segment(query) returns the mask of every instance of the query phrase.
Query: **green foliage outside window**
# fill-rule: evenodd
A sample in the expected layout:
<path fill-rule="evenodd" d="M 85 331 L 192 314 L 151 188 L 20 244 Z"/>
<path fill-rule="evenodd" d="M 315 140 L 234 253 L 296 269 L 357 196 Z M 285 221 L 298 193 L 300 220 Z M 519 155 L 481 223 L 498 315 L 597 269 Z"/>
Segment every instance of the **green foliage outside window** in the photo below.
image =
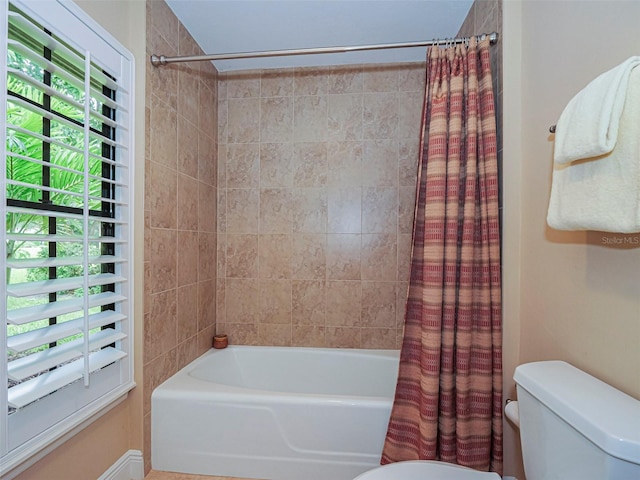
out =
<path fill-rule="evenodd" d="M 7 78 L 8 99 L 6 123 L 19 128 L 7 128 L 6 150 L 6 176 L 19 184 L 6 183 L 7 199 L 26 202 L 37 207 L 45 203 L 72 208 L 82 208 L 84 204 L 85 134 L 83 124 L 85 95 L 75 86 L 56 75 L 49 75 L 39 66 L 15 52 L 9 50 Z M 9 212 L 6 216 L 6 231 L 16 234 L 40 235 L 52 233 L 47 218 L 37 214 Z M 50 257 L 51 244 L 47 241 L 14 240 L 10 238 L 7 242 L 6 260 Z M 51 275 L 48 267 L 23 269 L 6 268 L 7 284 L 47 280 Z M 89 171 L 96 178 L 89 181 L 89 195 L 97 200 L 90 200 L 89 209 L 99 211 L 101 207 L 100 197 L 103 186 L 100 179 L 103 165 L 99 158 L 90 158 Z M 84 228 L 81 221 L 59 217 L 55 223 L 55 234 L 80 237 Z M 79 241 L 56 242 L 56 257 L 83 257 L 83 242 Z M 102 140 L 95 132 L 102 131 L 102 122 L 92 117 L 90 125 L 94 130 L 89 139 L 89 152 L 97 157 L 102 155 Z M 46 296 L 9 299 L 8 309 L 20 308 L 47 302 Z M 79 264 L 56 267 L 56 278 L 79 277 L 83 275 L 83 267 Z M 37 322 L 24 325 L 7 325 L 9 336 L 40 327 Z M 100 256 L 100 242 L 90 242 L 89 256 Z M 48 84 L 60 95 L 45 95 L 42 85 L 46 74 Z M 102 105 L 95 99 L 90 97 L 91 110 L 101 113 Z M 81 295 L 81 291 L 58 292 L 58 298 Z M 93 263 L 89 268 L 89 275 L 100 273 L 101 266 Z M 100 237 L 99 227 L 90 224 L 90 236 Z M 38 109 L 48 110 L 57 113 L 53 118 L 47 119 Z M 45 176 L 51 191 L 46 194 L 42 187 Z M 100 292 L 100 287 L 92 287 L 93 292 Z M 58 115 L 65 119 L 67 123 L 57 120 Z M 56 321 L 66 321 L 63 316 Z"/>

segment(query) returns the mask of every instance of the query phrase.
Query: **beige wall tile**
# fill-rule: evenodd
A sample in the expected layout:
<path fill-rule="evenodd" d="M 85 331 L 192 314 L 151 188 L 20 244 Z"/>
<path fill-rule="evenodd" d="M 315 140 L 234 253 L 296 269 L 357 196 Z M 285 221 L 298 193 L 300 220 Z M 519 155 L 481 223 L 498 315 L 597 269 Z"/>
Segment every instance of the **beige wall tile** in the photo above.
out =
<path fill-rule="evenodd" d="M 212 85 L 202 80 L 199 83 L 199 102 L 198 106 L 199 130 L 216 139 L 217 133 L 217 109 L 216 86 L 214 81 Z"/>
<path fill-rule="evenodd" d="M 425 88 L 426 72 L 426 63 L 416 63 L 418 64 L 413 64 L 403 69 L 400 69 L 398 75 L 398 90 L 402 92 L 420 92 L 421 96 L 420 106 L 422 103 Z"/>
<path fill-rule="evenodd" d="M 421 116 L 424 96 L 424 92 L 404 92 L 398 94 L 398 139 L 409 139 L 414 140 L 420 137 L 421 123 Z"/>
<path fill-rule="evenodd" d="M 216 322 L 217 326 L 226 322 L 227 321 L 226 312 L 226 279 L 218 275 L 216 282 Z"/>
<path fill-rule="evenodd" d="M 251 98 L 247 99 L 244 98 L 240 99 L 231 98 L 228 100 L 227 115 L 228 120 L 227 129 L 227 143 L 256 143 L 260 141 L 259 114 L 260 100 Z"/>
<path fill-rule="evenodd" d="M 362 220 L 361 216 L 362 212 L 362 187 L 338 188 L 332 187 L 328 189 L 328 224 L 327 229 L 328 233 L 360 233 L 362 228 Z"/>
<path fill-rule="evenodd" d="M 151 295 L 152 303 L 152 307 L 149 315 L 145 317 L 145 343 L 144 354 L 145 362 L 148 362 L 163 354 L 167 353 L 177 342 L 177 315 L 176 290 L 169 290 Z"/>
<path fill-rule="evenodd" d="M 179 42 L 179 27 L 180 23 L 168 6 L 165 2 L 152 1 L 147 3 L 149 7 L 148 12 L 149 18 L 147 19 L 148 25 L 158 30 L 152 38 L 157 38 L 161 36 L 164 39 L 171 45 L 176 47 L 176 53 Z"/>
<path fill-rule="evenodd" d="M 181 115 L 177 116 L 177 126 L 178 130 L 177 134 L 178 156 L 177 160 L 179 172 L 194 178 L 198 178 L 198 152 L 199 148 L 198 141 L 198 130 L 196 124 L 193 123 L 192 120 Z"/>
<path fill-rule="evenodd" d="M 217 146 L 215 141 L 215 137 L 211 136 L 200 130 L 198 133 L 198 178 L 201 182 L 211 186 L 217 186 L 217 177 L 218 173 L 217 162 Z"/>
<path fill-rule="evenodd" d="M 193 39 L 184 25 L 180 23 L 179 26 L 179 44 L 178 46 L 180 55 L 198 55 L 200 51 L 199 47 L 195 40 Z M 193 70 L 195 74 L 199 75 L 201 68 L 200 63 L 194 63 L 192 64 L 182 64 Z"/>
<path fill-rule="evenodd" d="M 216 306 L 215 301 L 216 285 L 214 280 L 209 280 L 205 281 L 202 281 L 197 284 L 198 292 L 198 332 L 210 327 L 215 328 L 215 318 Z"/>
<path fill-rule="evenodd" d="M 364 187 L 362 197 L 362 233 L 395 233 L 397 230 L 398 216 L 398 188 L 374 187 Z"/>
<path fill-rule="evenodd" d="M 166 103 L 167 97 L 158 97 L 154 94 L 152 97 L 152 102 L 150 116 L 150 147 L 149 158 L 153 161 L 175 170 L 177 165 L 177 114 L 176 110 Z"/>
<path fill-rule="evenodd" d="M 361 326 L 361 307 L 362 291 L 361 282 L 357 281 L 334 281 L 332 280 L 327 282 L 326 287 L 327 298 L 332 300 L 327 302 L 327 313 L 326 326 L 336 326 L 357 327 Z"/>
<path fill-rule="evenodd" d="M 397 349 L 396 329 L 392 328 L 387 329 L 385 328 L 361 328 L 361 348 L 388 349 Z"/>
<path fill-rule="evenodd" d="M 194 285 L 188 285 L 177 289 L 177 341 L 182 342 L 195 336 L 198 331 L 198 292 Z M 180 361 L 179 364 L 184 365 Z"/>
<path fill-rule="evenodd" d="M 402 68 L 398 65 L 392 64 L 391 65 L 371 66 L 364 70 L 363 85 L 364 92 L 398 92 L 399 72 Z"/>
<path fill-rule="evenodd" d="M 360 348 L 361 344 L 361 328 L 349 327 L 343 327 L 327 326 L 325 329 L 325 344 L 334 348 Z"/>
<path fill-rule="evenodd" d="M 292 232 L 292 189 L 288 188 L 272 188 L 270 189 L 264 189 L 260 191 L 260 208 L 259 231 L 262 234 L 270 234 L 274 233 L 287 234 Z"/>
<path fill-rule="evenodd" d="M 327 278 L 333 280 L 361 280 L 361 234 L 329 234 L 327 237 Z"/>
<path fill-rule="evenodd" d="M 231 72 L 226 74 L 225 79 L 227 99 L 242 98 L 251 98 L 260 96 L 260 77 L 259 72 L 253 71 L 244 71 L 242 72 Z"/>
<path fill-rule="evenodd" d="M 303 280 L 325 280 L 326 273 L 327 238 L 325 234 L 297 234 L 292 236 L 291 270 L 292 278 Z"/>
<path fill-rule="evenodd" d="M 229 338 L 229 342 L 232 344 L 247 345 L 259 345 L 258 338 L 258 327 L 257 323 L 253 324 L 239 323 L 225 323 L 218 325 L 217 332 L 222 332 L 227 334 Z"/>
<path fill-rule="evenodd" d="M 293 190 L 292 227 L 294 233 L 325 233 L 327 229 L 327 190 L 323 188 L 310 188 L 304 189 L 296 188 Z"/>
<path fill-rule="evenodd" d="M 146 95 L 150 97 L 155 95 L 164 102 L 170 109 L 177 110 L 177 104 L 178 72 L 176 68 L 160 69 L 149 66 L 147 84 L 151 86 L 150 90 Z M 154 51 L 165 51 L 167 55 L 177 55 L 177 49 L 172 45 L 167 43 L 165 39 L 158 35 L 154 43 Z M 158 33 L 155 29 L 154 34 Z"/>
<path fill-rule="evenodd" d="M 398 191 L 399 198 L 398 201 L 398 234 L 411 234 L 413 231 L 413 227 L 415 204 L 415 198 L 416 190 L 414 185 L 409 187 L 400 187 Z"/>
<path fill-rule="evenodd" d="M 258 326 L 258 337 L 261 345 L 280 346 L 290 346 L 292 337 L 292 326 L 289 324 L 262 324 Z"/>
<path fill-rule="evenodd" d="M 151 412 L 151 395 L 154 389 L 177 371 L 179 370 L 176 360 L 176 350 L 173 349 L 168 352 L 157 357 L 145 363 L 144 375 L 143 410 L 146 415 Z"/>
<path fill-rule="evenodd" d="M 199 200 L 198 207 L 198 231 L 215 232 L 216 230 L 216 196 L 217 198 L 216 187 L 210 185 L 199 181 L 198 188 L 198 196 Z"/>
<path fill-rule="evenodd" d="M 259 324 L 285 324 L 291 326 L 291 322 L 292 284 L 291 280 L 260 280 L 259 302 L 260 312 Z M 290 330 L 289 332 L 289 341 L 290 339 Z"/>
<path fill-rule="evenodd" d="M 328 92 L 332 94 L 362 93 L 363 89 L 363 67 L 356 65 L 351 65 L 347 66 L 337 66 L 330 69 L 328 76 Z"/>
<path fill-rule="evenodd" d="M 294 96 L 313 95 L 319 95 L 327 93 L 328 89 L 328 81 L 326 73 L 324 70 L 313 67 L 308 68 L 300 68 L 295 70 L 294 77 Z"/>
<path fill-rule="evenodd" d="M 397 93 L 371 93 L 364 95 L 363 100 L 364 107 L 363 114 L 363 139 L 385 139 L 396 138 L 398 130 L 398 106 Z"/>
<path fill-rule="evenodd" d="M 292 344 L 296 346 L 309 347 L 326 347 L 325 331 L 325 327 L 309 325 L 294 325 L 292 328 Z"/>
<path fill-rule="evenodd" d="M 291 279 L 292 236 L 289 234 L 275 234 L 273 235 L 261 235 L 259 243 L 259 278 L 264 279 Z"/>
<path fill-rule="evenodd" d="M 226 145 L 218 147 L 217 138 L 227 139 L 227 104 L 218 100 L 218 76 L 211 65 L 183 64 L 162 68 L 149 68 L 147 72 L 146 107 L 147 127 L 145 143 L 145 269 L 143 381 L 144 439 L 148 442 L 150 425 L 149 417 L 151 392 L 159 384 L 210 347 L 215 328 L 217 310 L 216 297 L 220 296 L 220 311 L 225 312 L 223 282 L 219 285 L 216 278 L 217 270 L 225 272 L 224 254 L 218 266 L 216 229 L 226 229 L 226 189 L 218 195 L 218 180 L 226 183 L 225 164 L 218 165 L 219 151 L 226 160 Z M 203 53 L 163 1 L 147 1 L 147 45 L 168 55 Z M 145 447 L 145 466 L 150 466 L 149 449 Z M 238 141 L 242 140 L 242 128 L 234 131 Z M 233 112 L 238 116 L 244 112 L 240 107 Z M 222 105 L 219 126 L 218 110 Z M 227 89 L 224 83 L 222 91 L 226 95 Z M 218 216 L 218 204 L 223 206 Z M 226 239 L 222 234 L 223 246 Z"/>
<path fill-rule="evenodd" d="M 248 144 L 231 144 L 227 146 L 226 153 L 226 184 L 227 188 L 256 188 L 259 184 L 260 162 L 260 148 L 258 143 L 250 143 Z"/>
<path fill-rule="evenodd" d="M 198 190 L 198 182 L 195 178 L 182 174 L 178 174 L 177 185 L 177 228 L 183 230 L 198 231 L 198 209 L 199 205 Z"/>
<path fill-rule="evenodd" d="M 325 186 L 327 182 L 327 148 L 325 142 L 306 142 L 304 143 L 294 143 L 293 158 L 293 186 L 300 188 Z"/>
<path fill-rule="evenodd" d="M 315 142 L 326 141 L 327 137 L 327 100 L 326 95 L 317 95 L 313 96 L 296 96 L 294 102 L 294 141 L 299 142 Z"/>
<path fill-rule="evenodd" d="M 395 329 L 396 323 L 396 282 L 378 282 L 362 281 L 362 304 L 361 319 L 363 327 L 374 327 L 390 329 Z"/>
<path fill-rule="evenodd" d="M 228 101 L 219 98 L 218 103 L 218 118 L 217 139 L 219 143 L 226 143 L 228 138 Z M 224 86 L 227 84 L 223 82 Z"/>
<path fill-rule="evenodd" d="M 227 278 L 257 278 L 259 265 L 258 260 L 258 236 L 254 234 L 229 234 L 226 238 L 226 274 Z"/>
<path fill-rule="evenodd" d="M 147 203 L 147 207 L 151 215 L 150 219 L 152 228 L 171 228 L 175 229 L 177 226 L 177 205 L 178 201 L 177 188 L 177 174 L 176 170 L 166 167 L 158 163 L 151 161 L 149 174 L 151 183 L 150 187 L 146 193 Z"/>
<path fill-rule="evenodd" d="M 386 280 L 396 281 L 395 275 L 397 275 L 397 234 L 362 234 L 362 280 L 377 280 L 381 281 Z"/>
<path fill-rule="evenodd" d="M 195 335 L 180 343 L 176 348 L 176 359 L 177 365 L 187 365 L 203 353 L 199 352 L 198 345 L 198 339 L 197 335 Z"/>
<path fill-rule="evenodd" d="M 217 271 L 216 269 L 217 261 L 217 234 L 212 232 L 199 232 L 198 235 L 197 256 L 198 260 L 197 273 L 197 277 L 198 281 L 215 280 Z M 193 251 L 190 255 L 195 256 Z"/>
<path fill-rule="evenodd" d="M 199 92 L 200 82 L 199 78 L 200 74 L 200 70 L 198 64 L 182 64 L 177 67 L 178 72 L 177 105 L 178 114 L 194 122 L 199 119 L 199 103 L 200 99 Z"/>
<path fill-rule="evenodd" d="M 216 210 L 217 214 L 216 223 L 216 228 L 218 233 L 222 234 L 226 233 L 227 229 L 227 193 L 226 189 L 219 188 L 221 189 L 217 189 L 217 201 Z"/>
<path fill-rule="evenodd" d="M 271 97 L 269 98 L 262 98 L 260 104 L 260 141 L 274 143 L 293 141 L 293 97 Z"/>
<path fill-rule="evenodd" d="M 294 280 L 292 283 L 292 323 L 296 326 L 308 325 L 321 326 L 325 326 L 326 316 L 326 285 L 324 280 Z"/>
<path fill-rule="evenodd" d="M 399 186 L 410 186 L 416 189 L 419 153 L 419 142 L 414 139 L 407 139 L 398 141 L 399 148 L 398 153 L 399 175 Z"/>
<path fill-rule="evenodd" d="M 341 347 L 398 348 L 410 261 L 410 247 L 419 142 L 419 126 L 424 86 L 424 63 L 406 65 L 364 66 L 270 70 L 221 77 L 217 89 L 220 101 L 218 127 L 220 143 L 218 175 L 217 326 L 233 336 L 234 343 Z M 243 148 L 250 148 L 259 159 L 248 162 L 237 161 Z"/>
<path fill-rule="evenodd" d="M 177 239 L 178 245 L 176 250 L 177 260 L 177 287 L 191 284 L 195 284 L 198 280 L 198 269 L 199 265 L 198 250 L 198 231 L 177 231 Z"/>
<path fill-rule="evenodd" d="M 226 227 L 225 231 L 228 233 L 258 233 L 259 200 L 260 196 L 258 190 L 244 189 L 226 189 Z"/>
<path fill-rule="evenodd" d="M 398 263 L 398 282 L 408 282 L 410 278 L 411 257 L 412 245 L 412 234 L 399 234 L 397 239 L 398 243 L 397 245 Z"/>
<path fill-rule="evenodd" d="M 327 147 L 327 157 L 328 169 L 327 182 L 329 186 L 342 187 L 357 187 L 362 185 L 362 178 L 365 172 L 368 167 L 363 163 L 363 143 L 360 141 L 352 141 L 348 142 L 328 142 Z"/>
<path fill-rule="evenodd" d="M 396 319 L 396 329 L 401 337 L 404 325 L 404 318 L 406 310 L 406 300 L 408 296 L 408 291 L 409 285 L 408 281 L 404 281 L 398 282 L 397 287 Z"/>
<path fill-rule="evenodd" d="M 152 236 L 151 241 L 149 261 L 151 265 L 150 274 L 150 293 L 156 293 L 171 289 L 176 288 L 177 284 L 177 234 L 176 230 L 155 229 L 152 228 L 150 234 Z"/>
<path fill-rule="evenodd" d="M 261 188 L 289 188 L 293 187 L 293 145 L 290 143 L 260 143 L 260 184 Z"/>
<path fill-rule="evenodd" d="M 196 344 L 197 350 L 196 355 L 200 356 L 208 351 L 212 346 L 213 341 L 213 337 L 216 333 L 216 329 L 215 325 L 209 325 L 198 332 L 196 339 Z"/>
<path fill-rule="evenodd" d="M 226 309 L 227 323 L 238 323 L 253 324 L 257 325 L 260 318 L 259 301 L 248 302 L 247 299 L 259 299 L 259 284 L 257 279 L 241 279 L 227 278 L 226 287 Z"/>
<path fill-rule="evenodd" d="M 372 187 L 394 187 L 398 186 L 399 177 L 398 173 L 399 167 L 399 162 L 398 141 L 395 139 L 382 139 L 380 140 L 368 140 L 363 142 L 363 167 L 362 178 L 363 186 Z"/>
<path fill-rule="evenodd" d="M 268 70 L 264 70 L 260 79 L 260 96 L 264 98 L 267 97 L 292 97 L 294 89 L 294 71 L 293 67 L 288 69 Z"/>
<path fill-rule="evenodd" d="M 348 141 L 361 140 L 363 137 L 363 117 L 362 113 L 363 105 L 363 94 L 342 94 L 340 95 L 330 95 L 328 98 L 327 138 L 331 141 Z"/>

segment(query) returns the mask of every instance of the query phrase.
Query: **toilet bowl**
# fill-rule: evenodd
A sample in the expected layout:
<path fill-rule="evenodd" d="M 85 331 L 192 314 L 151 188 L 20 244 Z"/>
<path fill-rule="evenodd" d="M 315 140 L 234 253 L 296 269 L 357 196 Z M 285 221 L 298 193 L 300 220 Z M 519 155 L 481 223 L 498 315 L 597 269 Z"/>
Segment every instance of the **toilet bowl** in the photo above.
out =
<path fill-rule="evenodd" d="M 482 472 L 461 466 L 437 461 L 425 461 L 418 460 L 414 461 L 406 461 L 389 464 L 364 472 L 353 480 L 499 480 L 502 478 L 498 474 L 491 472 Z"/>

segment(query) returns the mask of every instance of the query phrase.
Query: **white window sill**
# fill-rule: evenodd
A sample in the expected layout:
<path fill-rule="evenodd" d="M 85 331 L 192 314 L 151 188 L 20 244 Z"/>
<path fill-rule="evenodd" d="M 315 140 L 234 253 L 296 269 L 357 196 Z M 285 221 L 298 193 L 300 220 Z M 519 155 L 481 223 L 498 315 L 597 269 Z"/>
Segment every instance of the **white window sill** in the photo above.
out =
<path fill-rule="evenodd" d="M 125 400 L 128 396 L 128 392 L 137 385 L 132 382 L 101 398 L 67 421 L 60 422 L 48 430 L 24 447 L 19 447 L 7 454 L 0 462 L 0 477 L 4 480 L 11 480 L 34 464 L 85 428 Z"/>

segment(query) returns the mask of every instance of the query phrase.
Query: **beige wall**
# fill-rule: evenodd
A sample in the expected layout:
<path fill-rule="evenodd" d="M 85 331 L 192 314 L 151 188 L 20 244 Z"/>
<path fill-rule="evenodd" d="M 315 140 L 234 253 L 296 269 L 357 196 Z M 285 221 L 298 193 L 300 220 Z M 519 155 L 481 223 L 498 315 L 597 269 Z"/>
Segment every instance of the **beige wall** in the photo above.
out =
<path fill-rule="evenodd" d="M 146 470 L 150 469 L 150 397 L 154 388 L 177 371 L 210 348 L 215 330 L 216 200 L 217 72 L 209 62 L 178 64 L 156 69 L 146 60 L 146 108 L 147 130 L 145 181 L 145 243 L 144 354 L 144 449 Z M 203 53 L 163 0 L 147 1 L 147 57 L 154 53 L 169 55 L 197 55 Z"/>
<path fill-rule="evenodd" d="M 408 278 L 420 121 L 424 84 L 424 64 L 369 66 L 357 65 L 336 68 L 267 70 L 222 75 L 219 88 L 218 279 L 218 333 L 229 333 L 231 343 L 331 347 L 398 348 Z"/>
<path fill-rule="evenodd" d="M 640 3 L 636 1 L 582 1 L 578 2 L 536 1 L 512 2 L 504 2 L 505 44 L 504 74 L 505 162 L 505 219 L 505 249 L 511 262 L 505 262 L 505 277 L 519 283 L 519 307 L 510 309 L 505 316 L 505 326 L 509 331 L 509 340 L 520 346 L 510 350 L 507 361 L 510 365 L 544 359 L 565 360 L 640 399 L 640 247 L 622 248 L 609 244 L 617 235 L 592 232 L 562 232 L 549 229 L 545 222 L 550 186 L 553 138 L 548 131 L 572 96 L 597 75 L 611 68 L 630 56 L 638 54 Z"/>
<path fill-rule="evenodd" d="M 17 477 L 18 480 L 58 480 L 95 479 L 101 475 L 124 454 L 130 449 L 142 450 L 142 405 L 141 396 L 142 374 L 142 281 L 135 285 L 136 300 L 134 326 L 135 369 L 134 376 L 138 387 L 131 391 L 125 401 L 121 403 L 64 443 Z M 121 0 L 106 1 L 102 0 L 76 0 L 76 3 L 108 31 L 136 57 L 136 80 L 135 89 L 143 99 L 144 85 L 145 40 L 144 35 L 145 13 L 144 3 Z M 133 215 L 142 219 L 142 200 L 144 165 L 144 103 L 139 101 L 136 105 L 135 124 L 137 139 L 135 150 L 137 178 L 135 183 L 137 208 Z M 137 278 L 142 279 L 142 221 L 135 225 L 136 240 L 134 269 Z"/>

